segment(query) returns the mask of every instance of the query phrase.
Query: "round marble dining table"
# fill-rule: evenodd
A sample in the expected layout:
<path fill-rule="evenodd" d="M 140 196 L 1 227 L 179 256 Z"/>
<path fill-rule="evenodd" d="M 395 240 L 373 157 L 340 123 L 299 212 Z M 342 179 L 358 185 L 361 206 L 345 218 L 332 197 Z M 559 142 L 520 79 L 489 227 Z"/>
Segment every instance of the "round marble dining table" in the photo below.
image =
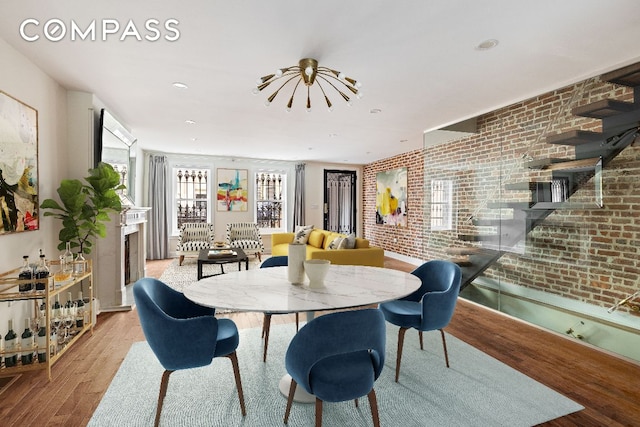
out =
<path fill-rule="evenodd" d="M 331 265 L 321 288 L 310 288 L 308 278 L 301 284 L 293 284 L 288 281 L 287 267 L 277 267 L 231 272 L 202 279 L 186 286 L 183 291 L 186 297 L 203 306 L 241 311 L 282 313 L 299 312 L 306 312 L 308 320 L 312 319 L 315 311 L 342 309 L 370 305 L 398 299 L 410 294 L 419 288 L 421 284 L 420 279 L 409 273 L 396 270 L 377 267 L 344 265 Z M 304 403 L 311 403 L 315 401 L 315 396 L 309 394 L 301 387 L 297 387 L 293 401 Z M 287 397 L 291 380 L 287 373 L 279 382 L 280 392 Z"/>
<path fill-rule="evenodd" d="M 344 265 L 331 265 L 324 281 L 324 285 L 319 288 L 310 288 L 306 278 L 304 284 L 291 284 L 287 279 L 287 267 L 275 267 L 233 272 L 206 278 L 188 285 L 184 289 L 184 295 L 191 300 L 203 306 L 240 311 L 283 313 L 296 312 L 310 312 L 364 306 L 399 299 L 412 293 L 420 287 L 421 281 L 412 274 L 396 270 L 376 267 Z"/>

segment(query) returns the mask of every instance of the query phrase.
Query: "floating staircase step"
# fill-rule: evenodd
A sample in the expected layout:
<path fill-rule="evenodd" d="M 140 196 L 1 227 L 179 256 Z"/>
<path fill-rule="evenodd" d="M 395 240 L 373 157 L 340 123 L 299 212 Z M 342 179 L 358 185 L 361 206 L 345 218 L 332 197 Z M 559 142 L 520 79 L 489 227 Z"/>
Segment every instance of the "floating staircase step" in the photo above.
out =
<path fill-rule="evenodd" d="M 473 242 L 494 241 L 500 239 L 501 236 L 497 234 L 491 234 L 489 235 L 460 235 L 459 234 L 458 239 L 462 241 Z"/>
<path fill-rule="evenodd" d="M 568 145 L 575 146 L 600 141 L 604 139 L 604 134 L 597 132 L 586 131 L 580 130 L 574 130 L 555 135 L 547 135 L 546 140 L 547 144 L 562 145 Z"/>
<path fill-rule="evenodd" d="M 456 256 L 460 256 L 477 254 L 481 253 L 484 249 L 477 247 L 450 247 L 446 249 L 446 253 L 449 255 Z"/>
<path fill-rule="evenodd" d="M 511 227 L 517 224 L 523 224 L 523 221 L 521 220 L 498 218 L 493 219 L 473 219 L 473 226 L 484 227 L 489 227 L 487 226 L 496 227 Z"/>
<path fill-rule="evenodd" d="M 558 158 L 543 158 L 541 159 L 537 159 L 529 161 L 525 163 L 525 167 L 529 169 L 543 169 L 551 164 L 556 163 L 565 162 L 570 159 Z"/>
<path fill-rule="evenodd" d="M 568 161 L 560 163 L 555 163 L 545 168 L 546 170 L 557 171 L 561 171 L 582 172 L 586 171 L 593 170 L 597 164 L 602 159 L 599 157 L 592 157 L 583 159 Z"/>
<path fill-rule="evenodd" d="M 532 191 L 536 189 L 537 188 L 538 182 L 515 182 L 517 183 L 513 183 L 505 184 L 504 187 L 505 190 L 517 191 Z"/>
<path fill-rule="evenodd" d="M 460 266 L 468 266 L 472 265 L 472 263 L 468 256 L 467 256 L 461 255 L 463 256 L 455 256 L 450 258 L 451 261 Z"/>
<path fill-rule="evenodd" d="M 630 87 L 640 86 L 640 63 L 636 63 L 620 69 L 602 75 L 601 80 Z"/>
<path fill-rule="evenodd" d="M 532 206 L 532 202 L 492 202 L 487 204 L 487 207 L 493 209 L 527 209 Z"/>
<path fill-rule="evenodd" d="M 577 107 L 572 110 L 572 114 L 576 116 L 600 119 L 617 115 L 639 109 L 633 103 L 608 99 L 605 99 L 588 105 Z"/>

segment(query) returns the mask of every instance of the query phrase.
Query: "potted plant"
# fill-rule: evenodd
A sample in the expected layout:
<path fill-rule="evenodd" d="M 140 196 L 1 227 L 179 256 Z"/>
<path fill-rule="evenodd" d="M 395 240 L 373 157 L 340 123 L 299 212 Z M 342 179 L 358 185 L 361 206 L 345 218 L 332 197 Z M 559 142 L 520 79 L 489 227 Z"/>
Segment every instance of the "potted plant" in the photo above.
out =
<path fill-rule="evenodd" d="M 114 170 L 110 164 L 100 162 L 97 167 L 89 170 L 89 176 L 85 177 L 86 185 L 76 179 L 63 179 L 57 191 L 61 204 L 52 199 L 47 199 L 39 206 L 43 209 L 50 209 L 43 216 L 53 216 L 62 220 L 62 228 L 59 233 L 60 243 L 57 248 L 64 251 L 67 242 L 70 242 L 71 251 L 78 251 L 79 257 L 83 259 L 82 254 L 90 254 L 92 249 L 92 240 L 98 236 L 106 237 L 106 227 L 104 222 L 110 221 L 109 212 L 121 212 L 122 207 L 118 191 L 126 187 L 120 183 L 120 174 Z"/>

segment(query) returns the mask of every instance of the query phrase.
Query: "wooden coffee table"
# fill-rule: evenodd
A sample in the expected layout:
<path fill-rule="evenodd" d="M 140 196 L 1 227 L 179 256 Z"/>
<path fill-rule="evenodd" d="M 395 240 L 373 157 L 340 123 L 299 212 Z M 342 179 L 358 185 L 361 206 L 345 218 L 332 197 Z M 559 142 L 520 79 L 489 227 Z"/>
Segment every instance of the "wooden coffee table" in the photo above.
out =
<path fill-rule="evenodd" d="M 237 255 L 228 257 L 214 258 L 208 258 L 209 249 L 200 250 L 197 263 L 197 280 L 200 280 L 206 277 L 210 277 L 221 274 L 224 274 L 224 264 L 228 264 L 238 262 L 238 270 L 241 271 L 242 262 L 245 262 L 245 269 L 249 271 L 249 259 L 242 249 L 234 249 Z M 212 275 L 203 276 L 202 269 L 203 271 L 203 264 L 216 264 L 221 266 L 221 273 L 219 273 Z"/>

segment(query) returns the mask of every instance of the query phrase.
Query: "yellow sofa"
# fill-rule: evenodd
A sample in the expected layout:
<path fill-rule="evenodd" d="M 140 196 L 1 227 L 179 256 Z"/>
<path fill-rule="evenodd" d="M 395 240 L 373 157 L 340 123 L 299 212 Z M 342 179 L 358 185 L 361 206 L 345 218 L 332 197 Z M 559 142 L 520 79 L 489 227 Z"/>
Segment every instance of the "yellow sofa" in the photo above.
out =
<path fill-rule="evenodd" d="M 331 261 L 332 264 L 343 265 L 362 265 L 369 266 L 384 267 L 384 251 L 382 248 L 369 246 L 369 241 L 362 238 L 356 238 L 355 249 L 328 249 L 329 246 L 336 237 L 346 237 L 346 235 L 319 229 L 313 229 L 309 236 L 306 248 L 306 259 L 325 259 Z M 289 233 L 280 233 L 272 234 L 271 239 L 271 256 L 277 256 L 288 255 L 288 245 L 293 242 L 294 236 L 294 232 Z"/>

